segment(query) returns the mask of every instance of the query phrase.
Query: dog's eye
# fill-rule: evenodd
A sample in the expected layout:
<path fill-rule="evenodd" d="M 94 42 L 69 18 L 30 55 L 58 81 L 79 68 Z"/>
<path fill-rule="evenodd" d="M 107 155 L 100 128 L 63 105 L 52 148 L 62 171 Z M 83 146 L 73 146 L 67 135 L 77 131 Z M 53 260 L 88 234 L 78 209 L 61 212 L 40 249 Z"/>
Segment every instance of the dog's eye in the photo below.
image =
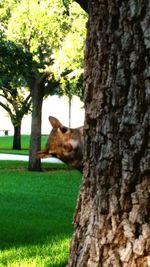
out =
<path fill-rule="evenodd" d="M 68 130 L 68 128 L 66 127 L 61 127 L 60 129 L 62 133 L 66 133 Z"/>

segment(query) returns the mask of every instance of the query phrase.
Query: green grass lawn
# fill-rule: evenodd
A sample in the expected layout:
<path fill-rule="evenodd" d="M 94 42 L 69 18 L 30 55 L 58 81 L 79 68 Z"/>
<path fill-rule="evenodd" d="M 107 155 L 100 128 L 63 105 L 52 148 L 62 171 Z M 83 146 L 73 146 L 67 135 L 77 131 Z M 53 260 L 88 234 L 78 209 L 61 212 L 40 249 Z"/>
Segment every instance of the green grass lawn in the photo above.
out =
<path fill-rule="evenodd" d="M 13 142 L 13 136 L 1 136 L 0 139 L 0 153 L 5 153 L 22 154 L 29 154 L 30 139 L 30 135 L 22 135 L 21 138 L 21 148 L 23 149 L 19 150 L 12 150 Z M 41 147 L 44 148 L 47 141 L 48 136 L 44 135 L 43 137 L 42 135 L 41 142 Z"/>
<path fill-rule="evenodd" d="M 27 162 L 0 161 L 0 267 L 6 266 L 11 267 L 62 267 L 66 265 L 69 248 L 69 244 L 73 229 L 72 223 L 73 215 L 76 204 L 79 187 L 81 180 L 81 175 L 78 171 L 59 170 L 58 165 L 57 166 L 58 170 L 41 172 L 27 172 Z"/>

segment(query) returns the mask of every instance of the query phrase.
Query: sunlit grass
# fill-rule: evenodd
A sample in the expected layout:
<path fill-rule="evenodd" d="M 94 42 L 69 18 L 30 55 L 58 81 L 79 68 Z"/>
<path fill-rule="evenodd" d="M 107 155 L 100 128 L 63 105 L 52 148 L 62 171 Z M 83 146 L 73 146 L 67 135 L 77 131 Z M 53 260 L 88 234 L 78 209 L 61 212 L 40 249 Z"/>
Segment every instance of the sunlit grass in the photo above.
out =
<path fill-rule="evenodd" d="M 53 239 L 51 238 L 47 238 L 43 244 L 30 245 L 26 245 L 18 247 L 15 248 L 15 247 L 1 251 L 0 256 L 0 266 L 18 267 L 22 266 L 23 267 L 47 267 L 45 266 L 54 267 L 64 267 L 67 262 L 69 247 L 70 239 L 65 236 L 64 237 L 60 235 L 61 236 L 57 236 Z"/>
<path fill-rule="evenodd" d="M 5 148 L 7 149 L 0 149 L 0 153 L 9 154 L 26 155 L 29 155 L 29 150 L 27 149 L 15 150 L 9 149 Z"/>
<path fill-rule="evenodd" d="M 74 210 L 76 205 L 78 191 L 81 179 L 80 173 L 76 171 L 59 170 L 58 165 L 57 164 L 58 171 L 55 170 L 50 172 L 28 172 L 25 167 L 26 162 L 0 161 L 0 267 L 27 267 L 31 266 L 40 267 L 64 267 L 67 261 L 69 242 L 73 231 L 73 227 L 72 223 Z"/>

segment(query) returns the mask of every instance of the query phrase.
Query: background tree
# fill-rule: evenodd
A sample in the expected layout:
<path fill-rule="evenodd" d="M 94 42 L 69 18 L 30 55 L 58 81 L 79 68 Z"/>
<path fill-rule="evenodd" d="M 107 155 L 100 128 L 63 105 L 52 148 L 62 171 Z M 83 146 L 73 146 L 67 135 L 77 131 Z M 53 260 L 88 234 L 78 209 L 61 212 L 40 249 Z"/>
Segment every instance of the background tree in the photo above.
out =
<path fill-rule="evenodd" d="M 52 49 L 48 42 L 54 42 L 53 38 L 57 36 L 57 32 L 52 32 L 51 36 L 49 32 L 51 31 L 47 30 L 48 18 L 47 13 L 50 7 L 48 1 L 45 2 L 45 4 L 35 0 L 31 2 L 27 0 L 22 0 L 16 7 L 13 11 L 13 13 L 7 27 L 7 35 L 10 40 L 16 40 L 16 42 L 22 46 L 23 50 L 32 55 L 32 58 L 30 66 L 24 73 L 24 76 L 30 89 L 32 100 L 32 114 L 31 137 L 30 143 L 29 166 L 29 170 L 41 170 L 41 165 L 40 160 L 35 157 L 38 150 L 40 150 L 41 130 L 41 115 L 42 105 L 44 94 L 44 90 L 46 81 L 50 73 L 49 68 L 53 61 L 51 57 L 52 53 Z M 53 25 L 57 22 L 53 20 Z"/>
<path fill-rule="evenodd" d="M 1 100 L 0 102 L 0 106 L 4 108 L 7 113 L 8 113 L 14 128 L 13 148 L 13 149 L 20 150 L 21 148 L 21 124 L 23 117 L 31 111 L 31 97 L 30 93 L 26 94 L 26 92 L 27 91 L 22 88 L 8 89 L 8 86 L 7 88 L 3 88 L 2 93 L 0 93 L 0 96 L 4 99 L 3 103 Z"/>
<path fill-rule="evenodd" d="M 12 12 L 9 19 L 5 21 L 5 32 L 9 40 L 14 41 L 21 46 L 23 50 L 31 55 L 30 62 L 30 67 L 24 71 L 23 75 L 30 89 L 32 100 L 33 111 L 32 114 L 32 123 L 30 151 L 29 170 L 41 170 L 40 160 L 36 159 L 35 156 L 40 147 L 41 125 L 41 111 L 44 94 L 45 85 L 48 81 L 49 77 L 48 73 L 50 73 L 57 69 L 57 76 L 59 77 L 60 70 L 56 61 L 58 53 L 62 49 L 62 44 L 70 30 L 73 22 L 73 16 L 68 16 L 65 12 L 64 6 L 59 0 L 55 1 L 44 1 L 33 0 L 35 1 L 22 0 L 16 3 L 16 2 L 12 0 L 13 4 Z M 6 20 L 9 16 L 4 16 Z M 50 28 L 48 26 L 50 22 Z M 78 12 L 77 15 L 79 17 Z"/>
<path fill-rule="evenodd" d="M 1 35 L 0 42 L 0 94 L 1 98 L 0 105 L 7 111 L 9 115 L 14 128 L 13 149 L 21 149 L 21 125 L 22 119 L 24 115 L 29 113 L 31 105 L 31 96 L 29 92 L 25 89 L 27 85 L 25 80 L 22 75 L 26 68 L 26 60 L 31 57 L 26 53 L 19 47 L 13 42 L 7 41 L 5 35 L 1 30 L 0 35 Z"/>
<path fill-rule="evenodd" d="M 68 266 L 125 266 L 139 266 L 145 267 L 149 265 L 150 237 L 150 218 L 149 214 L 150 200 L 150 101 L 149 93 L 150 83 L 149 61 L 150 41 L 149 21 L 150 17 L 149 9 L 150 1 L 141 2 L 133 1 L 89 1 L 89 17 L 85 56 L 85 105 L 86 109 L 85 132 L 84 173 L 84 179 L 81 188 L 74 220 L 75 226 L 75 232 L 73 236 Z"/>

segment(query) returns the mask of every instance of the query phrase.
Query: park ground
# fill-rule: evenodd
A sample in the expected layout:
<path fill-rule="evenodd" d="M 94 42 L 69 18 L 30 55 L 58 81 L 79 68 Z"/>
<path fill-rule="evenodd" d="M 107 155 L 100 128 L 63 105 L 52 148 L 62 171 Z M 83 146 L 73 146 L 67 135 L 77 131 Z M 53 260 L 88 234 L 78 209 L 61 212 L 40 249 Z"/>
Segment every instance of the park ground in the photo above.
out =
<path fill-rule="evenodd" d="M 79 172 L 69 169 L 66 165 L 57 163 L 42 163 L 43 171 L 41 172 L 29 172 L 27 169 L 27 162 L 23 161 L 5 160 L 1 160 L 0 163 L 0 221 L 0 267 L 8 266 L 11 267 L 62 267 L 66 265 L 69 252 L 69 247 L 71 236 L 73 232 L 73 226 L 72 222 L 81 180 L 81 175 Z M 0 153 L 8 151 L 12 153 L 10 143 L 11 145 L 10 137 L 5 139 L 6 143 L 5 145 L 0 137 L 0 143 L 4 145 L 0 148 Z M 24 150 L 22 150 L 23 154 L 28 151 L 24 144 Z"/>

